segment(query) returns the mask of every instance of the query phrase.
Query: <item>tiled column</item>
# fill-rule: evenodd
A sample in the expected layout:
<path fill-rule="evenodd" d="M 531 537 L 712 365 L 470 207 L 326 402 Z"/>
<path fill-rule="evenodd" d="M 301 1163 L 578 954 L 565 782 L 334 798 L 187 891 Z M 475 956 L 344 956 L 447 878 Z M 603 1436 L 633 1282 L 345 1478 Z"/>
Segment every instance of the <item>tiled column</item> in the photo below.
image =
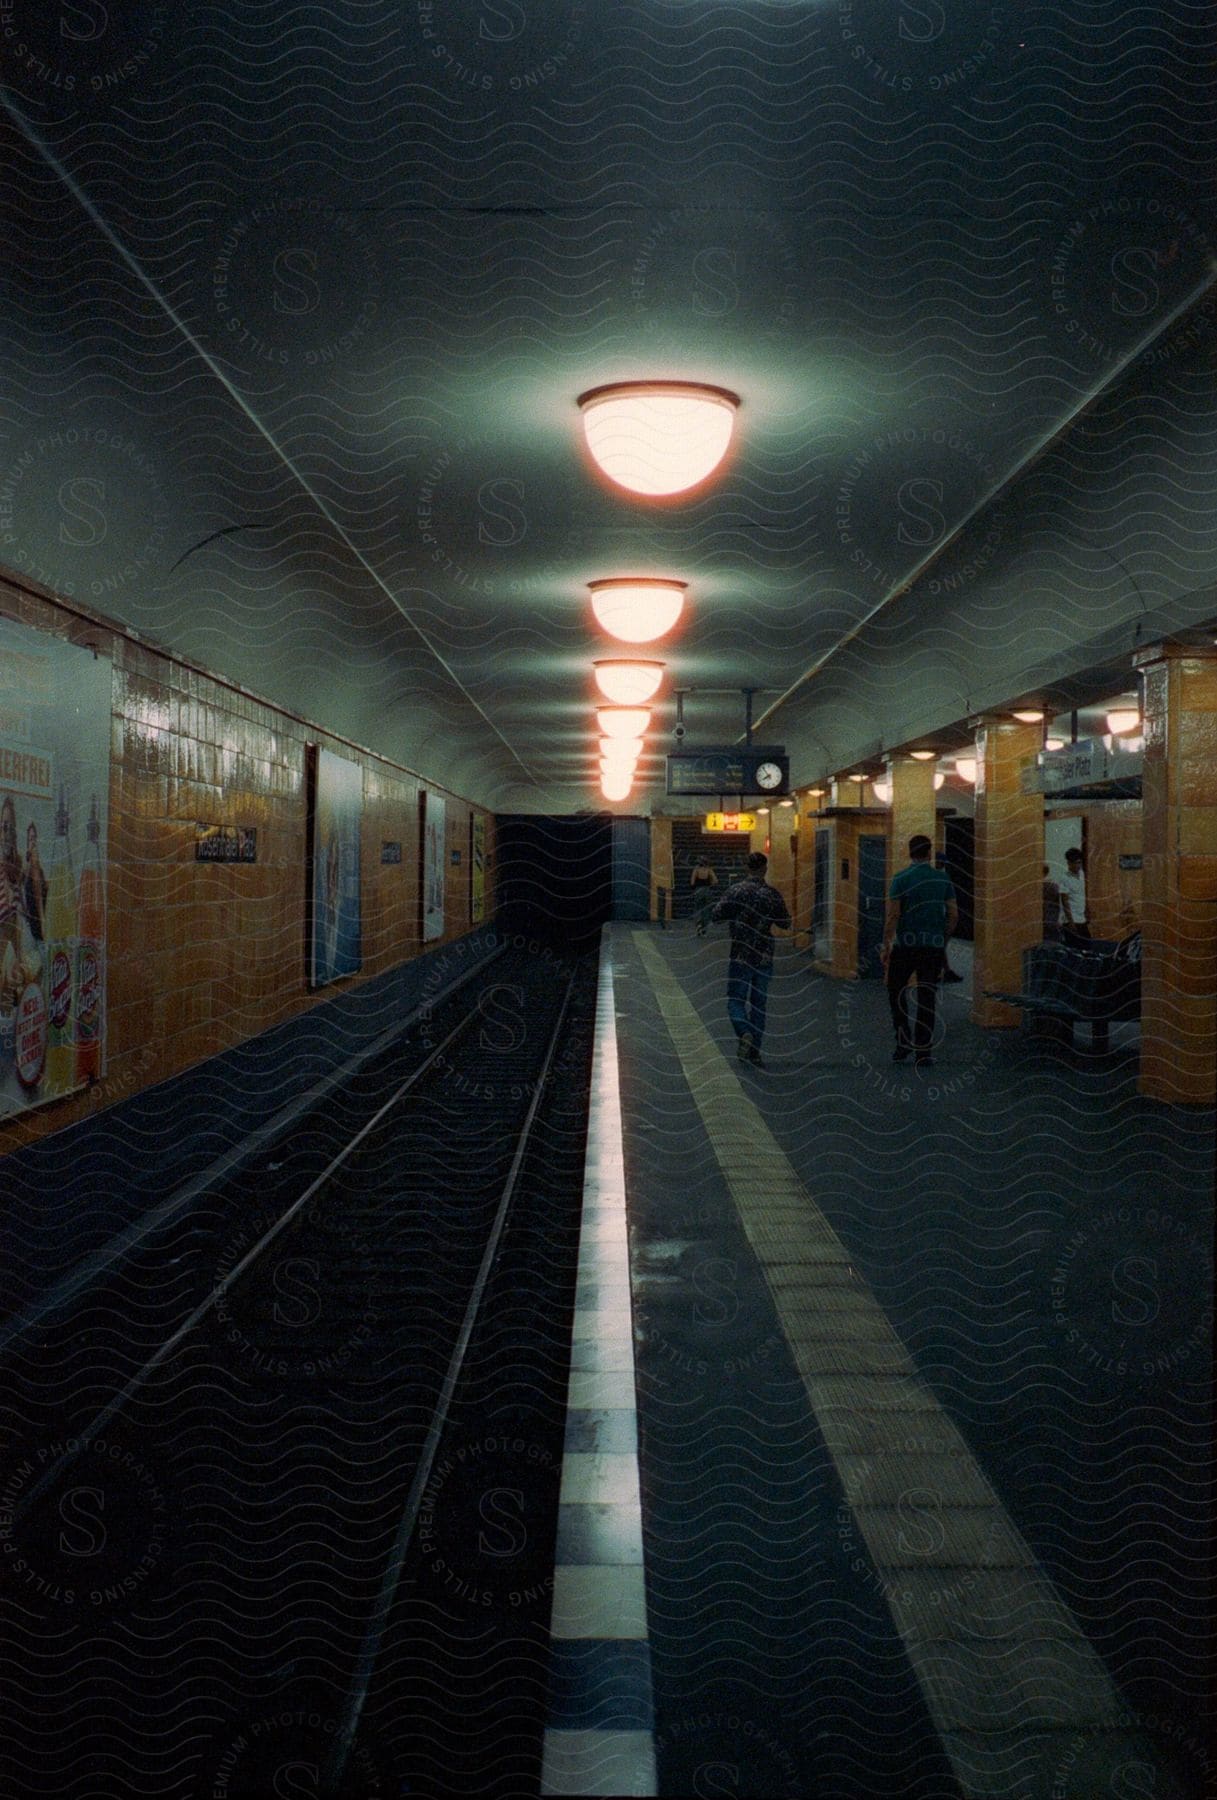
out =
<path fill-rule="evenodd" d="M 858 974 L 858 892 L 857 869 L 860 818 L 839 813 L 834 817 L 830 867 L 832 899 L 831 913 L 832 929 L 829 969 L 832 976 L 842 979 L 856 979 Z"/>
<path fill-rule="evenodd" d="M 1041 749 L 1041 726 L 996 721 L 983 723 L 976 740 L 977 767 L 974 872 L 975 951 L 972 1020 L 985 1027 L 1014 1027 L 1021 1021 L 1021 1010 L 984 998 L 986 988 L 1013 993 L 1022 992 L 1022 951 L 1042 941 L 1042 872 L 1044 849 L 1043 799 L 1041 794 L 1024 794 L 1020 787 L 1020 768 Z"/>
<path fill-rule="evenodd" d="M 658 890 L 661 886 L 671 892 L 674 877 L 672 839 L 672 821 L 666 818 L 651 818 L 651 829 L 650 919 L 658 919 Z"/>
<path fill-rule="evenodd" d="M 1217 651 L 1162 644 L 1141 650 L 1135 659 L 1145 675 L 1142 1006 L 1141 1093 L 1175 1104 L 1212 1104 L 1217 1093 Z"/>
<path fill-rule="evenodd" d="M 906 866 L 908 861 L 907 840 L 920 833 L 935 843 L 936 813 L 934 785 L 935 764 L 905 758 L 888 759 L 888 778 L 892 790 L 888 826 L 888 869 L 894 872 Z"/>
<path fill-rule="evenodd" d="M 782 895 L 792 916 L 794 912 L 794 864 L 790 846 L 794 814 L 792 809 L 782 808 L 775 803 L 767 820 L 762 819 L 760 823 L 769 825 L 768 837 L 770 842 L 768 880 Z"/>

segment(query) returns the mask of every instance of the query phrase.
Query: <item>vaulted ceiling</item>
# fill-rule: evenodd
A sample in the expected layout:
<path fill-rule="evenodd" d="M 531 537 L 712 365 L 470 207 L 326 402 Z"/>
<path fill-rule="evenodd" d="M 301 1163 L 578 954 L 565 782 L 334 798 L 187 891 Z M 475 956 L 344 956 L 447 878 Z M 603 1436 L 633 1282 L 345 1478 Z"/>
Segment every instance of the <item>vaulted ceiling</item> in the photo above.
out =
<path fill-rule="evenodd" d="M 221 6 L 13 0 L 0 17 L 5 245 L 0 423 L 0 561 L 330 728 L 503 810 L 598 807 L 591 661 L 612 651 L 591 620 L 586 582 L 618 574 L 674 575 L 690 583 L 685 619 L 653 654 L 669 665 L 630 812 L 658 800 L 678 689 L 692 741 L 729 742 L 741 732 L 741 687 L 754 687 L 761 738 L 787 743 L 800 781 L 1126 655 L 1135 640 L 1215 618 L 1213 15 L 1191 1 L 992 0 L 342 0 Z M 685 503 L 644 504 L 598 480 L 583 450 L 576 395 L 597 384 L 641 376 L 709 380 L 741 394 L 735 450 L 719 477 Z"/>

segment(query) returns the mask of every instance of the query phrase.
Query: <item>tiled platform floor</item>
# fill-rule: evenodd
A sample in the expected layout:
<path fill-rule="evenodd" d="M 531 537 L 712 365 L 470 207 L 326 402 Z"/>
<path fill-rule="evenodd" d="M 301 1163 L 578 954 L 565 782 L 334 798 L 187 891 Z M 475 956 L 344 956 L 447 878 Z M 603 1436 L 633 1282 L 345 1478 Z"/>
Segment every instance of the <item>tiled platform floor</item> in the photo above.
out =
<path fill-rule="evenodd" d="M 831 984 L 786 946 L 779 949 L 763 1072 L 738 1065 L 724 1007 L 725 940 L 616 925 L 605 938 L 612 959 L 635 1345 L 647 1636 L 635 1586 L 565 1576 L 565 1617 L 623 1621 L 613 1670 L 601 1674 L 626 1761 L 581 1791 L 647 1792 L 640 1668 L 647 1663 L 658 1793 L 1081 1797 L 1152 1779 L 1157 1796 L 1207 1792 L 1202 1725 L 1212 1119 L 1141 1101 L 1127 1050 L 1100 1062 L 969 1025 L 966 986 L 946 990 L 933 1072 L 893 1069 L 885 998 L 877 984 Z M 613 1463 L 627 1397 L 624 1368 L 590 1363 L 576 1346 L 577 1423 L 574 1462 Z M 607 1318 L 606 1353 L 622 1344 L 620 1306 Z M 580 1297 L 586 1332 L 600 1298 Z"/>

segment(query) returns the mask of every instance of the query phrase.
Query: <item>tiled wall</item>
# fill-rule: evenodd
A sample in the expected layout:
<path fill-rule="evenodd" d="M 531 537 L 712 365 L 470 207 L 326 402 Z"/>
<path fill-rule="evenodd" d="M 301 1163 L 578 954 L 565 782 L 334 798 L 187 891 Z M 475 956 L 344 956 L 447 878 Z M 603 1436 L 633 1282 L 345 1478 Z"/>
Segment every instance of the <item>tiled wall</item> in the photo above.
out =
<path fill-rule="evenodd" d="M 92 1090 L 0 1122 L 1 1155 L 233 1046 L 419 953 L 420 790 L 432 784 L 100 624 L 96 624 L 0 577 L 0 613 L 95 648 L 113 667 L 108 871 L 107 1074 Z M 312 742 L 358 763 L 364 769 L 361 974 L 313 993 L 306 984 L 306 746 Z M 447 806 L 445 942 L 470 929 L 470 819 L 476 809 L 486 818 L 486 913 L 493 913 L 494 823 L 492 816 L 436 785 Z M 255 827 L 258 859 L 252 864 L 199 863 L 194 857 L 199 822 Z M 401 865 L 380 863 L 383 840 L 401 841 Z"/>

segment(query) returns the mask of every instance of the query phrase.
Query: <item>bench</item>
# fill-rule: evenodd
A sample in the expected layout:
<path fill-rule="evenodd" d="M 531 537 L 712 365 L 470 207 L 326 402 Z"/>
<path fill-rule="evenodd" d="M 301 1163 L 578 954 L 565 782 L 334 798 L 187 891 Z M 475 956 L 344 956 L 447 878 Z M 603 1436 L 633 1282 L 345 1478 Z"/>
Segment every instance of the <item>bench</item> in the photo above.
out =
<path fill-rule="evenodd" d="M 1023 1009 L 1036 1020 L 1057 1022 L 1068 1042 L 1073 1043 L 1073 1025 L 1081 1020 L 1090 1023 L 1092 1050 L 1103 1053 L 1109 1046 L 1109 1026 L 1112 1022 L 1140 1019 L 1140 933 L 1120 943 L 1095 940 L 1084 951 L 1050 942 L 1023 951 L 1023 990 L 1016 994 L 985 990 L 986 997 Z"/>

